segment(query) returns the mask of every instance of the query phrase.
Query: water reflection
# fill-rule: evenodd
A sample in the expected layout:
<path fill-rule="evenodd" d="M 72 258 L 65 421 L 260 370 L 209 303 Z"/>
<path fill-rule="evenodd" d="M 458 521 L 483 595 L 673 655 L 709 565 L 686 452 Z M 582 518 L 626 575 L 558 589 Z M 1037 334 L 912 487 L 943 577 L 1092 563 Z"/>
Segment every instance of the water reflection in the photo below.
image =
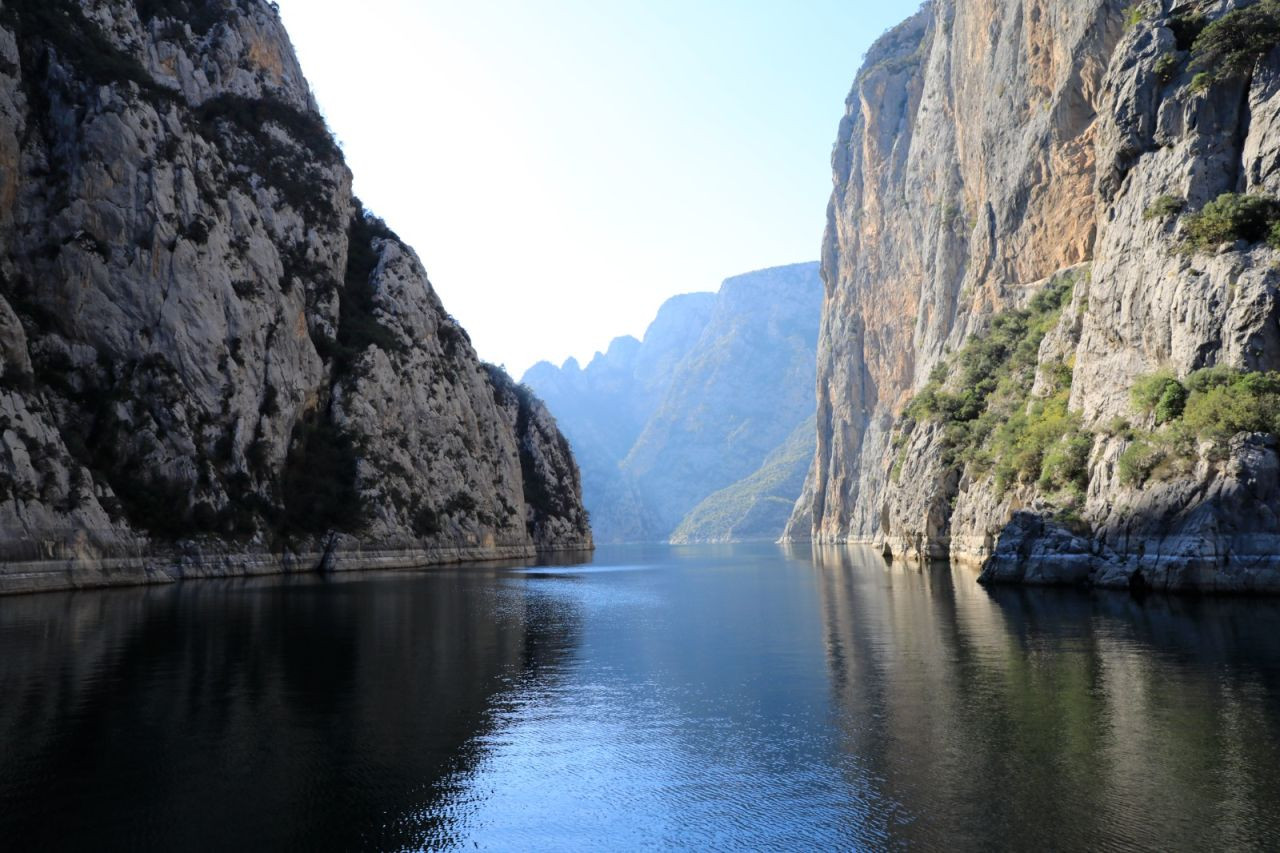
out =
<path fill-rule="evenodd" d="M 1277 774 L 1280 639 L 1274 630 L 1280 608 L 1274 601 L 1150 598 L 1141 602 L 1116 593 L 1083 594 L 1075 590 L 981 589 L 966 567 L 888 565 L 869 549 L 815 549 L 828 658 L 846 755 L 855 773 L 871 773 L 900 812 L 894 837 L 917 846 L 973 849 L 996 844 L 1017 848 L 1170 849 L 1265 846 L 1280 837 Z"/>
<path fill-rule="evenodd" d="M 591 565 L 477 569 L 379 576 L 192 583 L 173 587 L 0 599 L 0 849 L 632 849 L 1098 849 L 1275 848 L 1280 829 L 1280 601 L 1190 599 L 979 587 L 967 568 L 888 565 L 870 550 L 754 547 L 603 549 Z"/>
<path fill-rule="evenodd" d="M 428 584 L 413 575 L 355 579 L 196 583 L 173 587 L 34 596 L 4 600 L 0 613 L 0 836 L 8 849 L 230 849 L 247 844 L 256 849 L 396 849 L 446 841 L 453 833 L 448 812 L 434 807 L 448 792 L 449 779 L 477 760 L 476 741 L 490 723 L 490 701 L 513 686 L 551 679 L 576 640 L 573 610 L 546 606 L 534 590 L 495 584 L 492 573 L 435 575 Z"/>

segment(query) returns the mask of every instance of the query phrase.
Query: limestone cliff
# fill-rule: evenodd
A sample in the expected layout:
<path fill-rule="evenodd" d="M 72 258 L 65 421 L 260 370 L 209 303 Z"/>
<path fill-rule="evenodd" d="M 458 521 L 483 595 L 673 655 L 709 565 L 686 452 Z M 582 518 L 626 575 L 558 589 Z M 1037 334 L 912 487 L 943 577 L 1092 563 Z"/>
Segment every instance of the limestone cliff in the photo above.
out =
<path fill-rule="evenodd" d="M 350 172 L 321 119 L 276 11 L 260 0 L 0 0 L 0 582 L 0 591 L 294 569 L 418 565 L 469 558 L 524 557 L 541 548 L 591 547 L 575 463 L 544 406 L 478 360 L 465 333 L 444 310 L 415 254 L 352 197 Z"/>
<path fill-rule="evenodd" d="M 1274 431 L 1254 425 L 1215 429 L 1141 406 L 1135 388 L 1163 373 L 1185 393 L 1230 394 L 1239 382 L 1260 389 L 1280 364 L 1279 227 L 1280 211 L 1280 10 L 1275 2 L 1127 2 L 1120 0 L 935 0 L 875 44 L 853 86 L 833 156 L 834 185 L 822 258 L 826 295 L 818 363 L 818 450 L 787 536 L 825 541 L 872 541 L 897 554 L 982 560 L 989 579 L 1209 589 L 1280 589 L 1280 493 Z"/>

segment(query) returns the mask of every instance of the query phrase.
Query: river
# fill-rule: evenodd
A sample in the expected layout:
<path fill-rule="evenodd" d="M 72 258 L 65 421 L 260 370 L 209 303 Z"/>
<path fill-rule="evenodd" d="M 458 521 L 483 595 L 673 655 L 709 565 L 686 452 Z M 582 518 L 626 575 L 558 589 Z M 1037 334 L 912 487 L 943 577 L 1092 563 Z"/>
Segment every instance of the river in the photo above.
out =
<path fill-rule="evenodd" d="M 601 548 L 589 564 L 479 567 L 403 573 L 217 581 L 0 599 L 0 846 L 10 850 L 625 849 L 1180 849 L 1276 847 L 1280 840 L 1280 602 L 980 587 L 968 567 L 889 565 L 868 549 L 750 546 Z"/>

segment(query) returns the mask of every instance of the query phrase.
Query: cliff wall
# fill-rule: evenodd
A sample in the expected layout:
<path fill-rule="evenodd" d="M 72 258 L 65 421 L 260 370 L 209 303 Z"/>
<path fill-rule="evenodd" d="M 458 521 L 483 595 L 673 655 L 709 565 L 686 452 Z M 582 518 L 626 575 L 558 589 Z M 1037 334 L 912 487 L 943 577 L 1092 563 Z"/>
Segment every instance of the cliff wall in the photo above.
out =
<path fill-rule="evenodd" d="M 218 574 L 414 565 L 465 559 L 530 556 L 537 549 L 591 547 L 575 462 L 542 403 L 478 360 L 466 334 L 443 309 L 417 256 L 351 195 L 351 175 L 321 118 L 278 15 L 261 0 L 2 0 L 0 15 L 0 591 Z"/>
<path fill-rule="evenodd" d="M 1265 398 L 1280 362 L 1277 253 L 1275 196 L 1280 190 L 1280 12 L 1273 0 L 1256 3 L 991 0 L 936 0 L 875 44 L 852 89 L 833 158 L 835 181 L 822 260 L 826 292 L 818 371 L 818 449 L 787 537 L 874 542 L 895 554 L 980 560 L 988 579 L 1228 590 L 1280 589 L 1276 444 L 1270 422 L 1193 417 L 1217 395 Z M 1185 419 L 1141 403 L 1141 388 L 1164 375 L 1190 396 Z"/>

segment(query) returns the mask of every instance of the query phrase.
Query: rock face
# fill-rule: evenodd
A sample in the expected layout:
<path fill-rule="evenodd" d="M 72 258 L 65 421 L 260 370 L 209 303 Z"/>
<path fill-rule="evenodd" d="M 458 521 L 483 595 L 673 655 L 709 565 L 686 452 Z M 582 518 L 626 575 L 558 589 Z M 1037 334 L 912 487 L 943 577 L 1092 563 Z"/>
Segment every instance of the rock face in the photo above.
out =
<path fill-rule="evenodd" d="M 1089 583 L 1179 589 L 1280 591 L 1276 444 L 1269 435 L 1243 433 L 1212 453 L 1202 446 L 1180 470 L 1136 484 L 1120 475 L 1118 461 L 1135 439 L 1131 431 L 1107 426 L 1125 420 L 1141 431 L 1155 427 L 1150 414 L 1135 409 L 1130 392 L 1140 377 L 1164 368 L 1179 378 L 1214 364 L 1253 372 L 1280 369 L 1280 253 L 1256 237 L 1197 251 L 1188 247 L 1187 216 L 1161 214 L 1156 203 L 1166 195 L 1190 215 L 1225 193 L 1280 194 L 1280 48 L 1262 49 L 1238 75 L 1196 74 L 1196 35 L 1246 2 L 1156 2 L 1135 6 L 1122 1 L 935 0 L 875 44 L 854 84 L 833 156 L 834 184 L 822 261 L 826 295 L 818 360 L 817 452 L 786 537 L 872 542 L 896 554 L 981 560 L 988 580 Z M 957 435 L 942 423 L 904 416 L 908 402 L 934 378 L 955 391 L 955 353 L 1009 311 L 1022 308 L 1068 276 L 1075 286 L 1040 345 L 1029 407 L 1053 394 L 1055 369 L 1084 443 L 1086 484 L 1069 514 L 1043 481 L 1004 483 L 977 459 L 956 457 Z"/>
<path fill-rule="evenodd" d="M 530 369 L 523 380 L 546 400 L 566 430 L 583 467 L 584 498 L 600 541 L 665 541 L 679 528 L 679 541 L 720 541 L 745 538 L 777 538 L 807 463 L 803 433 L 788 441 L 813 410 L 812 384 L 821 294 L 816 262 L 757 271 L 726 280 L 718 294 L 688 294 L 666 302 L 642 342 L 620 337 L 582 371 L 572 359 L 559 369 L 545 362 Z M 699 509 L 697 522 L 681 526 L 695 506 Z"/>
<path fill-rule="evenodd" d="M 413 565 L 461 559 L 530 556 L 537 548 L 590 548 L 592 538 L 580 503 L 577 468 L 545 407 L 476 357 L 465 332 L 445 313 L 416 255 L 351 196 L 351 177 L 317 109 L 276 12 L 261 0 L 5 0 L 0 6 L 0 559 L 0 591 L 217 574 Z"/>

